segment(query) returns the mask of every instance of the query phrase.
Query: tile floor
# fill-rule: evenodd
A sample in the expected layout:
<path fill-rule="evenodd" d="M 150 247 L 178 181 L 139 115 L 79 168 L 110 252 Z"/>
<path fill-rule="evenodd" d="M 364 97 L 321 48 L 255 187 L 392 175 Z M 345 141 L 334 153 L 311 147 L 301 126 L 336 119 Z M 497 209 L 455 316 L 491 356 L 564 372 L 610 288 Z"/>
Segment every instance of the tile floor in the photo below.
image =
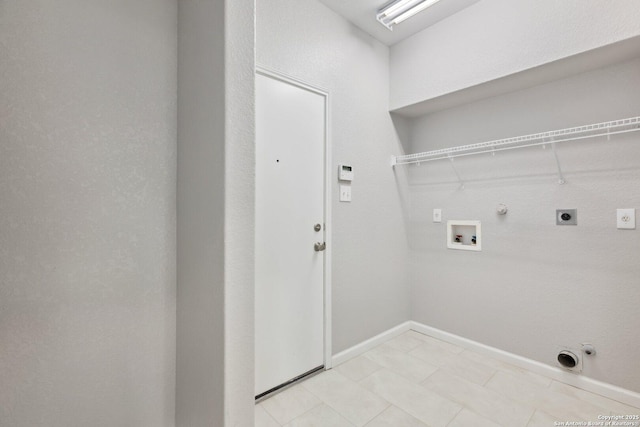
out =
<path fill-rule="evenodd" d="M 409 331 L 345 363 L 302 382 L 256 405 L 255 413 L 256 427 L 361 427 L 441 427 L 486 427 L 501 426 L 552 427 L 557 422 L 598 421 L 598 415 L 640 414 L 639 409 L 555 381 L 545 377 L 413 331 Z"/>

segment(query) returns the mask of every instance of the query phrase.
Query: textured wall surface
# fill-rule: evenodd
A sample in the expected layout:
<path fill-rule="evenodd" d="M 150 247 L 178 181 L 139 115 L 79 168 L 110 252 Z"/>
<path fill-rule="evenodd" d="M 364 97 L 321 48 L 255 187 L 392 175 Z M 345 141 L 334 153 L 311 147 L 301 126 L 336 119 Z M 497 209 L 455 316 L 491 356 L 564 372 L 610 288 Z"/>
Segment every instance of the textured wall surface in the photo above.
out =
<path fill-rule="evenodd" d="M 178 3 L 178 149 L 177 210 L 177 356 L 176 379 L 176 426 L 197 426 L 224 425 L 224 264 L 225 260 L 224 243 L 225 92 L 224 73 L 224 9 L 220 1 L 182 0 Z"/>
<path fill-rule="evenodd" d="M 316 1 L 270 0 L 257 2 L 257 64 L 328 90 L 330 106 L 330 138 L 333 152 L 331 161 L 333 217 L 332 278 L 332 333 L 334 354 L 409 319 L 408 252 L 402 206 L 393 170 L 389 166 L 390 155 L 400 149 L 388 111 L 388 48 L 384 46 Z M 354 166 L 353 203 L 338 203 L 337 163 L 346 163 Z"/>
<path fill-rule="evenodd" d="M 253 354 L 253 298 L 254 156 L 254 4 L 253 0 L 185 0 L 179 2 L 178 142 L 178 272 L 176 425 L 193 427 L 218 426 L 250 426 L 253 422 L 254 393 Z"/>
<path fill-rule="evenodd" d="M 391 89 L 390 106 L 392 110 L 489 81 L 575 54 L 626 39 L 640 34 L 640 10 L 636 0 L 620 0 L 616 1 L 586 0 L 557 1 L 553 0 L 484 0 L 393 46 L 390 52 L 390 85 Z"/>
<path fill-rule="evenodd" d="M 255 239 L 254 235 L 255 215 L 254 199 L 255 193 L 255 74 L 255 0 L 226 0 L 226 27 L 225 79 L 227 95 L 226 99 L 225 200 L 225 344 L 225 427 L 253 426 L 254 417 L 254 254 Z"/>
<path fill-rule="evenodd" d="M 409 166 L 411 195 L 411 237 L 413 252 L 412 318 L 425 324 L 554 366 L 558 345 L 579 349 L 582 342 L 592 342 L 598 355 L 585 359 L 583 375 L 640 392 L 639 352 L 640 308 L 639 276 L 640 230 L 616 230 L 616 208 L 640 208 L 640 132 L 630 134 L 558 144 L 557 151 L 568 183 L 557 185 L 556 164 L 551 150 L 538 147 L 456 159 L 455 165 L 466 185 L 461 190 L 448 161 Z M 640 60 L 634 60 L 519 92 L 488 99 L 416 119 L 411 128 L 411 153 L 640 115 Z M 482 252 L 447 250 L 445 222 L 449 219 L 482 220 Z M 578 226 L 555 226 L 555 209 L 578 208 Z M 431 222 L 432 208 L 443 209 L 443 223 Z M 505 217 L 495 214 L 497 204 L 505 203 L 510 210 Z"/>
<path fill-rule="evenodd" d="M 0 6 L 0 425 L 13 427 L 56 426 L 170 426 L 174 423 L 175 371 L 175 298 L 176 1 L 156 1 L 4 0 Z"/>

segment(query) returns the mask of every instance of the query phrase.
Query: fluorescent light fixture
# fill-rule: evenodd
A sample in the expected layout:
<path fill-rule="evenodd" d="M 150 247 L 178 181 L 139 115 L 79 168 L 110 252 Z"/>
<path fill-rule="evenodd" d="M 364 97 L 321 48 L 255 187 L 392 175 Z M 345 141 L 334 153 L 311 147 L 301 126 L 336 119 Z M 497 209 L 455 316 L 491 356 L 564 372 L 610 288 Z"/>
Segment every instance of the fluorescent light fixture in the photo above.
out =
<path fill-rule="evenodd" d="M 419 12 L 424 10 L 438 2 L 440 0 L 398 0 L 391 3 L 379 10 L 376 17 L 380 23 L 390 30 L 392 30 L 393 26 L 413 16 Z"/>

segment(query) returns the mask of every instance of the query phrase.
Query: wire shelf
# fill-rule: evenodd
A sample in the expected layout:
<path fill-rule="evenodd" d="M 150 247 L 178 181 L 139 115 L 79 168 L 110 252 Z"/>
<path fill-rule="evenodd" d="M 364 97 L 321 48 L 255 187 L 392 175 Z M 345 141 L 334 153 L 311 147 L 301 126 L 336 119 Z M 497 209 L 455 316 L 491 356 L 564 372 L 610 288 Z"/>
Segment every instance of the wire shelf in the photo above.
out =
<path fill-rule="evenodd" d="M 391 166 L 420 163 L 486 153 L 491 153 L 520 148 L 543 145 L 603 136 L 607 136 L 631 132 L 640 131 L 640 117 L 629 118 L 600 123 L 538 133 L 515 137 L 484 142 L 406 155 L 392 156 Z"/>

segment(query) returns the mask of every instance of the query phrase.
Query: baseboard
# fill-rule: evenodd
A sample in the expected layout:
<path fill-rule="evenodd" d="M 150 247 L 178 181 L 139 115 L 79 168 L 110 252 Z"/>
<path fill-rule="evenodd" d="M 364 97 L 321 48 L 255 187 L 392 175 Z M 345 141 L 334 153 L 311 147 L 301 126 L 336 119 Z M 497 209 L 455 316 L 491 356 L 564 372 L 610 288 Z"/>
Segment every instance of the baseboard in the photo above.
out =
<path fill-rule="evenodd" d="M 399 325 L 377 335 L 341 352 L 336 354 L 332 358 L 332 366 L 334 367 L 360 355 L 381 344 L 412 329 L 413 322 L 408 321 Z"/>
<path fill-rule="evenodd" d="M 640 408 L 640 393 L 629 390 L 556 367 L 502 350 L 447 332 L 413 321 L 408 321 L 401 324 L 337 354 L 332 357 L 332 362 L 334 367 L 364 353 L 378 345 L 405 332 L 412 330 L 481 354 L 486 355 L 510 364 L 517 366 L 558 381 L 635 407 Z"/>

